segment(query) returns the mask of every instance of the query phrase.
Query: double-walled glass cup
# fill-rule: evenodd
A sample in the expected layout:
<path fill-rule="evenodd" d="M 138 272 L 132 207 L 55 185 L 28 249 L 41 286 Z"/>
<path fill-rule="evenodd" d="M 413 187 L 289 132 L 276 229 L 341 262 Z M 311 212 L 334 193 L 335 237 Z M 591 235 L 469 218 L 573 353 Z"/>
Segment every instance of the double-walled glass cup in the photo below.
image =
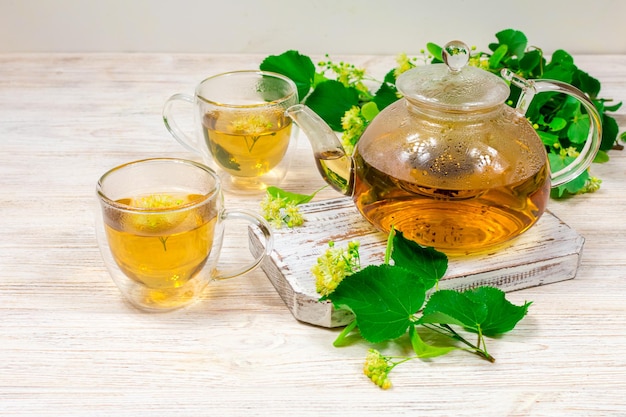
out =
<path fill-rule="evenodd" d="M 285 177 L 296 146 L 297 128 L 285 113 L 286 108 L 298 103 L 297 87 L 292 80 L 279 74 L 260 71 L 235 71 L 209 77 L 198 84 L 193 96 L 186 94 L 175 94 L 166 101 L 163 111 L 163 121 L 174 138 L 186 148 L 201 155 L 205 163 L 216 168 L 222 178 L 224 189 L 236 193 L 261 193 L 269 186 L 278 186 Z M 179 127 L 175 105 L 181 102 L 191 103 L 194 108 L 194 134 L 188 134 Z"/>
<path fill-rule="evenodd" d="M 214 171 L 202 164 L 186 160 L 164 158 L 135 161 L 113 168 L 102 176 L 97 185 L 97 195 L 101 211 L 96 215 L 98 242 L 103 258 L 113 280 L 127 300 L 140 309 L 151 311 L 164 311 L 179 308 L 196 301 L 209 282 L 213 280 L 236 277 L 254 269 L 271 250 L 273 240 L 270 228 L 263 218 L 254 213 L 242 210 L 225 210 L 219 178 Z M 243 266 L 226 271 L 217 270 L 226 222 L 235 219 L 243 220 L 259 230 L 266 241 L 266 251 L 245 261 Z"/>

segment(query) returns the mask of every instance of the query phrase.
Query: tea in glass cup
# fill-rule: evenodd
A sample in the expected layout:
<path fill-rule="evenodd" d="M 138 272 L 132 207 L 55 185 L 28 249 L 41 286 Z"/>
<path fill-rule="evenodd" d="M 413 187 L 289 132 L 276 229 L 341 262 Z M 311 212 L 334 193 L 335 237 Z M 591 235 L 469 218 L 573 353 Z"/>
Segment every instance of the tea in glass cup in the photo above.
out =
<path fill-rule="evenodd" d="M 98 181 L 97 190 L 101 211 L 98 217 L 98 241 L 105 262 L 115 283 L 130 302 L 141 309 L 159 311 L 175 309 L 189 304 L 198 299 L 202 291 L 211 280 L 229 278 L 240 275 L 255 268 L 269 251 L 261 254 L 239 269 L 224 273 L 216 269 L 222 243 L 225 222 L 234 218 L 242 219 L 259 229 L 271 247 L 272 237 L 268 224 L 258 215 L 240 210 L 224 210 L 218 175 L 208 167 L 191 161 L 176 159 L 149 159 L 129 163 L 110 170 Z"/>
<path fill-rule="evenodd" d="M 220 173 L 225 189 L 238 193 L 251 193 L 262 192 L 269 186 L 278 186 L 287 173 L 291 157 L 289 152 L 295 149 L 298 130 L 284 111 L 298 101 L 297 88 L 291 80 L 279 74 L 260 71 L 235 71 L 207 78 L 198 85 L 193 97 L 183 94 L 175 94 L 167 100 L 163 110 L 163 119 L 172 136 L 187 148 L 202 155 L 206 163 L 214 165 Z M 194 104 L 197 129 L 201 130 L 196 137 L 187 134 L 178 127 L 174 113 L 174 105 L 181 101 Z"/>

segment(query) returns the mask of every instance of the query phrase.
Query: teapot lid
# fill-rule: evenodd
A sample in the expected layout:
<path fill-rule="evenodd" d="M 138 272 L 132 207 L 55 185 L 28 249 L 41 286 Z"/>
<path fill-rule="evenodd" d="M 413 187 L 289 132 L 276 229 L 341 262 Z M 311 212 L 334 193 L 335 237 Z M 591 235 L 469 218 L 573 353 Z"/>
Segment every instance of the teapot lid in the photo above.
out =
<path fill-rule="evenodd" d="M 416 67 L 403 73 L 397 78 L 396 87 L 409 100 L 441 109 L 469 111 L 492 107 L 502 103 L 509 97 L 510 89 L 506 82 L 494 74 L 476 67 L 467 65 L 470 57 L 470 48 L 464 43 L 460 41 L 452 41 L 445 45 L 442 51 L 443 64 L 433 64 Z"/>

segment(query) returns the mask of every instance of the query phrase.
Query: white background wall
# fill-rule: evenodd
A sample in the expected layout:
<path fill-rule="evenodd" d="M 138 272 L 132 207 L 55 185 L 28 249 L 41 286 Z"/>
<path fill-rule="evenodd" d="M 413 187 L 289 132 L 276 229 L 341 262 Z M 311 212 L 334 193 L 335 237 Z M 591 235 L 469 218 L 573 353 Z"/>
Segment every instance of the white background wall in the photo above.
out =
<path fill-rule="evenodd" d="M 396 54 L 400 52 L 417 53 L 429 41 L 442 44 L 457 37 L 482 49 L 495 39 L 495 33 L 505 28 L 515 28 L 527 34 L 530 43 L 542 48 L 548 53 L 560 48 L 574 54 L 591 53 L 626 53 L 626 0 L 430 0 L 157 0 L 0 0 L 0 52 L 98 51 L 193 52 L 229 53 L 280 53 L 287 49 L 296 49 L 306 54 Z"/>

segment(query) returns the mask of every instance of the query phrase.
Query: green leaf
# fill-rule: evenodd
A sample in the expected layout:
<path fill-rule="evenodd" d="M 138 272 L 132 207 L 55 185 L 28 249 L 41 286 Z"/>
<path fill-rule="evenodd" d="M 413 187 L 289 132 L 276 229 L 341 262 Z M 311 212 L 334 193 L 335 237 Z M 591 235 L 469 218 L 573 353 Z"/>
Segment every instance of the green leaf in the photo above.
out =
<path fill-rule="evenodd" d="M 330 80 L 325 75 L 321 73 L 315 72 L 313 79 L 313 80 L 312 88 L 316 88 L 320 83 Z"/>
<path fill-rule="evenodd" d="M 592 99 L 595 99 L 599 93 L 601 88 L 601 84 L 598 80 L 582 70 L 578 69 L 575 73 L 574 84 L 576 86 L 585 93 Z"/>
<path fill-rule="evenodd" d="M 277 187 L 273 186 L 269 186 L 265 191 L 271 196 L 277 198 L 286 199 L 290 202 L 296 205 L 302 204 L 311 201 L 314 197 L 321 189 L 316 191 L 310 195 L 300 194 L 286 191 Z"/>
<path fill-rule="evenodd" d="M 559 64 L 558 65 L 574 66 L 574 60 L 573 58 L 570 54 L 565 51 L 561 49 L 559 49 L 554 52 L 551 57 L 551 61 L 550 64 L 553 65 Z"/>
<path fill-rule="evenodd" d="M 606 151 L 610 150 L 615 144 L 619 131 L 619 127 L 617 121 L 612 117 L 603 113 L 602 120 L 602 140 L 601 144 L 600 149 Z"/>
<path fill-rule="evenodd" d="M 343 279 L 334 291 L 329 297 L 336 308 L 346 308 L 354 313 L 362 337 L 370 342 L 375 343 L 394 339 L 404 334 L 413 323 L 413 316 L 423 305 L 425 298 L 425 288 L 421 281 L 411 272 L 402 268 L 385 265 L 375 266 L 371 265 Z"/>
<path fill-rule="evenodd" d="M 614 112 L 620 109 L 623 103 L 621 102 L 619 102 L 611 106 L 608 106 L 604 105 L 604 111 L 609 112 Z M 605 103 L 607 102 L 604 100 L 602 100 L 603 105 Z"/>
<path fill-rule="evenodd" d="M 556 172 L 567 167 L 569 164 L 575 160 L 575 158 L 567 156 L 563 156 L 559 154 L 549 153 L 548 157 L 550 164 L 550 168 L 551 172 Z"/>
<path fill-rule="evenodd" d="M 511 29 L 507 29 L 496 33 L 496 37 L 501 45 L 506 45 L 511 54 L 521 59 L 524 56 L 527 45 L 527 37 L 523 32 Z"/>
<path fill-rule="evenodd" d="M 508 46 L 506 45 L 500 45 L 494 52 L 490 58 L 489 59 L 489 67 L 493 69 L 496 69 L 502 67 L 501 62 L 506 55 L 508 51 Z"/>
<path fill-rule="evenodd" d="M 488 316 L 488 309 L 485 304 L 471 299 L 466 294 L 451 290 L 439 290 L 432 294 L 424 308 L 422 317 L 418 321 L 419 324 L 449 324 L 458 325 L 470 330 L 477 331 Z"/>
<path fill-rule="evenodd" d="M 417 357 L 423 359 L 431 358 L 444 355 L 457 348 L 453 346 L 442 346 L 442 347 L 430 345 L 424 342 L 419 335 L 415 327 L 416 326 L 409 326 L 409 333 L 412 347 Z"/>
<path fill-rule="evenodd" d="M 589 177 L 589 172 L 586 170 L 577 177 L 571 181 L 555 188 L 550 194 L 555 198 L 560 198 L 564 197 L 568 194 L 575 194 L 580 191 L 583 190 Z M 555 172 L 559 171 L 567 166 L 575 160 L 575 157 L 563 156 L 559 154 L 549 153 L 548 157 L 550 164 L 551 171 Z"/>
<path fill-rule="evenodd" d="M 216 143 L 210 140 L 211 146 L 211 152 L 214 157 L 224 168 L 235 171 L 240 171 L 241 169 L 240 164 L 238 163 L 236 158 L 223 147 Z"/>
<path fill-rule="evenodd" d="M 555 145 L 559 143 L 559 139 L 558 135 L 550 133 L 543 131 L 537 131 L 537 132 L 541 139 L 543 144 L 548 147 L 553 148 L 554 146 Z"/>
<path fill-rule="evenodd" d="M 482 334 L 486 336 L 494 336 L 505 333 L 513 329 L 520 320 L 526 315 L 531 302 L 527 302 L 521 306 L 516 306 L 507 300 L 504 291 L 493 287 L 485 286 L 463 292 L 468 298 L 478 303 L 486 304 L 488 310 L 486 318 L 481 323 Z"/>
<path fill-rule="evenodd" d="M 315 66 L 309 57 L 301 54 L 297 51 L 293 50 L 289 50 L 280 55 L 271 55 L 264 59 L 260 65 L 260 70 L 274 72 L 287 76 L 296 84 L 300 101 L 304 99 L 309 92 L 313 83 L 315 72 Z"/>
<path fill-rule="evenodd" d="M 573 58 L 566 52 L 562 50 L 557 50 L 552 55 L 552 59 L 550 63 L 546 65 L 542 78 L 560 80 L 571 84 L 578 69 L 574 64 Z"/>
<path fill-rule="evenodd" d="M 354 106 L 359 104 L 359 93 L 357 89 L 352 87 L 345 87 L 341 82 L 334 80 L 328 80 L 319 84 L 312 92 L 307 99 L 306 104 L 325 121 L 334 131 L 342 131 L 341 119 L 348 110 Z"/>
<path fill-rule="evenodd" d="M 427 43 L 426 47 L 429 53 L 433 56 L 434 60 L 438 62 L 442 62 L 442 52 L 443 48 L 440 46 L 436 44 L 430 42 L 428 43 Z"/>
<path fill-rule="evenodd" d="M 580 144 L 584 143 L 587 139 L 589 134 L 590 124 L 589 116 L 585 113 L 584 115 L 579 113 L 568 127 L 567 136 L 571 142 L 576 144 Z"/>
<path fill-rule="evenodd" d="M 429 247 L 424 247 L 411 240 L 405 239 L 401 231 L 396 231 L 392 242 L 393 248 L 391 257 L 394 261 L 395 265 L 409 270 L 413 272 L 421 278 L 427 290 L 435 286 L 438 281 L 445 275 L 448 267 L 448 259 L 445 254 Z"/>
<path fill-rule="evenodd" d="M 392 86 L 395 86 L 396 80 L 396 68 L 389 70 L 385 75 L 383 82 Z"/>
<path fill-rule="evenodd" d="M 594 158 L 593 163 L 604 163 L 608 162 L 610 158 L 607 152 L 600 149 Z"/>
<path fill-rule="evenodd" d="M 363 117 L 368 121 L 366 122 L 371 122 L 374 118 L 380 112 L 375 102 L 366 102 L 361 108 L 361 113 Z"/>
<path fill-rule="evenodd" d="M 541 50 L 531 50 L 533 51 L 526 52 L 524 56 L 519 60 L 519 64 L 520 68 L 525 74 L 529 74 L 539 76 L 541 75 L 541 70 L 535 71 L 536 68 L 539 67 L 543 60 L 543 56 Z"/>
<path fill-rule="evenodd" d="M 393 103 L 399 99 L 395 85 L 385 82 L 379 88 L 376 92 L 373 98 L 373 102 L 376 103 L 378 110 L 382 110 L 389 105 Z"/>
<path fill-rule="evenodd" d="M 585 188 L 587 182 L 590 176 L 588 171 L 583 171 L 579 176 L 568 182 L 557 187 L 556 187 L 555 191 L 556 195 L 552 194 L 554 197 L 559 198 L 567 196 L 569 194 L 574 195 L 581 191 Z"/>
<path fill-rule="evenodd" d="M 555 117 L 560 117 L 566 120 L 571 120 L 581 114 L 580 110 L 581 106 L 580 102 L 576 99 L 570 96 L 565 97 L 561 96 L 562 105 L 561 106 L 556 113 Z"/>
<path fill-rule="evenodd" d="M 554 117 L 549 124 L 549 127 L 551 131 L 557 131 L 561 130 L 567 126 L 567 120 L 564 119 L 560 117 Z"/>

